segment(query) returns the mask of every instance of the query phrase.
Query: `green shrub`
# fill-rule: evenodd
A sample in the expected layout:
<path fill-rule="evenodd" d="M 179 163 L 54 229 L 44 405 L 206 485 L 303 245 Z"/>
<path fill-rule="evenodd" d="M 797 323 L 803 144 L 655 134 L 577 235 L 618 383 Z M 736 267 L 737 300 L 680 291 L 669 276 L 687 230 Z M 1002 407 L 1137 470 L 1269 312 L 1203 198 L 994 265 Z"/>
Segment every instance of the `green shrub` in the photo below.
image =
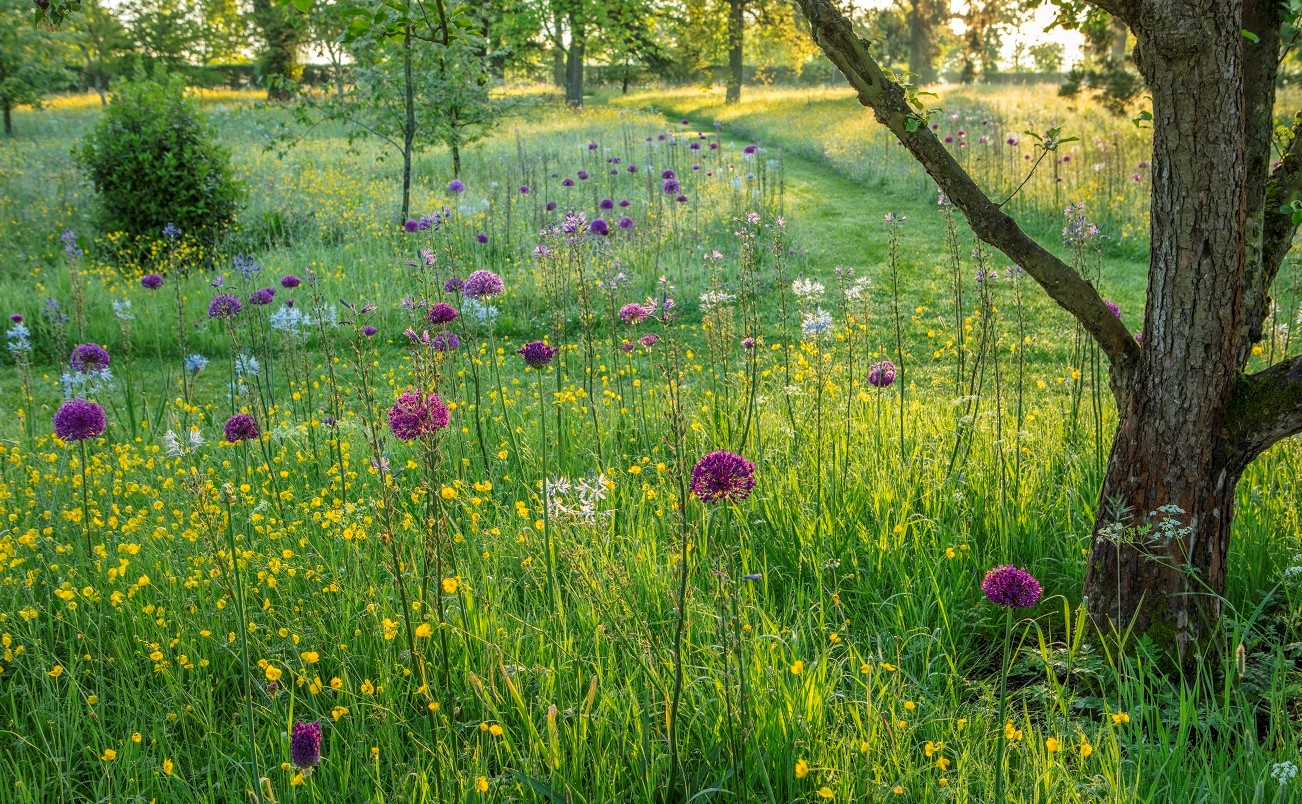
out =
<path fill-rule="evenodd" d="M 244 195 L 243 185 L 233 176 L 229 150 L 219 144 L 195 100 L 186 97 L 183 78 L 174 77 L 157 80 L 138 79 L 116 85 L 107 109 L 73 154 L 97 190 L 100 222 L 103 232 L 123 232 L 136 239 L 157 240 L 169 222 L 204 243 L 217 241 L 231 225 Z"/>

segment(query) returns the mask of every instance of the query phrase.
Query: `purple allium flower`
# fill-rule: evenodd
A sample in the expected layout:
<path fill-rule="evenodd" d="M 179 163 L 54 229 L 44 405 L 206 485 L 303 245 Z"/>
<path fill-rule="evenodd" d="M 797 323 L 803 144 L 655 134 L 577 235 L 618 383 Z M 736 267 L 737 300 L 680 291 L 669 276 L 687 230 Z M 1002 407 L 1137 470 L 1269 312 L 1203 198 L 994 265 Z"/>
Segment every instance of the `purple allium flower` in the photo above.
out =
<path fill-rule="evenodd" d="M 747 155 L 752 155 L 756 153 L 758 149 L 758 146 L 754 144 L 750 144 L 745 147 L 743 152 Z"/>
<path fill-rule="evenodd" d="M 649 306 L 636 303 L 630 303 L 623 306 L 618 313 L 619 318 L 627 325 L 635 325 L 647 319 L 654 313 L 654 309 Z"/>
<path fill-rule="evenodd" d="M 161 288 L 164 283 L 164 279 L 161 275 L 154 273 L 150 273 L 141 278 L 141 286 L 150 290 L 155 290 Z"/>
<path fill-rule="evenodd" d="M 627 199 L 621 199 L 617 204 L 622 208 L 626 208 L 630 206 L 631 202 Z"/>
<path fill-rule="evenodd" d="M 613 199 L 607 198 L 603 198 L 599 203 L 599 208 L 603 210 L 613 210 L 615 203 Z"/>
<path fill-rule="evenodd" d="M 209 317 L 215 319 L 228 319 L 233 318 L 241 312 L 243 305 L 237 297 L 229 294 L 220 294 L 213 297 L 208 308 Z"/>
<path fill-rule="evenodd" d="M 457 318 L 458 314 L 457 310 L 449 304 L 445 302 L 438 302 L 429 308 L 427 312 L 427 317 L 430 323 L 436 325 L 448 323 Z"/>
<path fill-rule="evenodd" d="M 549 212 L 554 211 L 557 207 L 557 203 L 554 201 L 547 201 L 545 205 L 545 210 Z"/>
<path fill-rule="evenodd" d="M 283 277 L 280 283 L 283 288 L 288 289 L 293 289 L 299 286 L 301 282 L 300 278 L 295 275 L 290 274 Z"/>
<path fill-rule="evenodd" d="M 594 151 L 598 149 L 598 143 L 594 141 L 588 143 L 587 147 L 589 151 Z"/>
<path fill-rule="evenodd" d="M 631 353 L 635 348 L 634 342 L 629 340 L 625 340 L 620 344 L 620 349 L 626 353 Z"/>
<path fill-rule="evenodd" d="M 743 457 L 728 451 L 716 451 L 703 456 L 693 468 L 690 485 L 696 497 L 707 504 L 716 505 L 721 502 L 740 502 L 748 497 L 755 485 L 755 465 Z"/>
<path fill-rule="evenodd" d="M 434 335 L 431 339 L 429 344 L 429 348 L 437 352 L 444 353 L 459 348 L 459 339 L 455 332 L 448 330 L 444 330 Z"/>
<path fill-rule="evenodd" d="M 454 194 L 459 194 L 465 191 L 466 187 L 464 183 L 459 179 L 452 179 L 447 186 L 448 191 Z"/>
<path fill-rule="evenodd" d="M 443 287 L 445 292 L 450 293 L 460 292 L 463 288 L 465 282 L 459 277 L 454 276 L 445 280 Z"/>
<path fill-rule="evenodd" d="M 602 218 L 594 218 L 589 225 L 589 231 L 598 235 L 605 236 L 609 234 L 609 226 L 606 220 Z"/>
<path fill-rule="evenodd" d="M 665 169 L 661 174 L 661 178 L 667 180 L 676 178 L 675 172 L 671 169 Z"/>
<path fill-rule="evenodd" d="M 480 233 L 476 235 L 476 239 L 480 244 L 484 244 L 488 243 L 489 239 L 486 233 Z"/>
<path fill-rule="evenodd" d="M 1109 300 L 1105 300 L 1105 305 L 1113 314 L 1116 318 L 1120 319 L 1122 315 L 1119 305 L 1114 302 Z"/>
<path fill-rule="evenodd" d="M 23 315 L 18 313 L 9 315 L 11 322 L 16 323 L 21 323 L 24 319 Z"/>
<path fill-rule="evenodd" d="M 990 603 L 1010 608 L 1031 608 L 1040 600 L 1043 590 L 1039 582 L 1026 570 L 1010 565 L 1000 565 L 988 571 L 980 585 Z"/>
<path fill-rule="evenodd" d="M 84 374 L 96 373 L 109 367 L 111 359 L 109 353 L 100 345 L 91 343 L 77 345 L 71 352 L 69 363 L 73 369 Z"/>
<path fill-rule="evenodd" d="M 628 216 L 621 216 L 617 224 L 620 229 L 626 230 L 630 230 L 634 228 L 634 220 Z"/>
<path fill-rule="evenodd" d="M 518 192 L 522 195 L 526 195 L 530 192 L 530 188 L 526 185 L 519 185 Z"/>
<path fill-rule="evenodd" d="M 500 276 L 491 271 L 481 269 L 475 271 L 468 276 L 464 282 L 462 290 L 465 295 L 473 298 L 490 297 L 500 294 L 504 291 L 504 285 Z"/>
<path fill-rule="evenodd" d="M 873 385 L 880 388 L 888 387 L 896 380 L 896 366 L 889 360 L 883 360 L 870 365 L 868 376 L 868 382 Z"/>
<path fill-rule="evenodd" d="M 527 343 L 517 350 L 517 354 L 523 357 L 527 366 L 540 369 L 550 364 L 557 350 L 541 341 L 533 341 Z"/>
<path fill-rule="evenodd" d="M 236 443 L 258 438 L 261 433 L 254 417 L 249 414 L 241 413 L 231 416 L 226 422 L 222 431 L 226 442 Z"/>
<path fill-rule="evenodd" d="M 681 203 L 685 203 L 689 200 L 685 194 L 679 194 L 675 199 L 676 202 Z"/>
<path fill-rule="evenodd" d="M 658 335 L 654 333 L 647 333 L 638 339 L 638 343 L 642 345 L 645 348 L 649 349 L 658 343 L 660 339 Z"/>
<path fill-rule="evenodd" d="M 275 293 L 274 288 L 269 287 L 265 287 L 254 291 L 249 298 L 249 304 L 260 306 L 268 305 L 273 301 Z"/>
<path fill-rule="evenodd" d="M 414 219 L 406 220 L 403 225 L 405 232 L 412 233 L 419 231 L 421 228 L 420 222 Z"/>
<path fill-rule="evenodd" d="M 62 404 L 56 412 L 52 422 L 55 434 L 64 442 L 72 442 L 95 438 L 102 434 L 107 426 L 105 412 L 101 406 L 93 402 L 79 398 L 75 398 Z"/>
<path fill-rule="evenodd" d="M 1142 330 L 1135 335 L 1135 342 L 1142 347 L 1143 343 L 1143 334 Z"/>
<path fill-rule="evenodd" d="M 308 723 L 296 721 L 292 727 L 290 753 L 293 764 L 301 770 L 308 770 L 316 766 L 320 761 L 322 733 L 320 721 Z"/>
<path fill-rule="evenodd" d="M 741 346 L 745 349 L 749 350 L 754 348 L 756 343 L 755 338 L 749 336 L 741 340 Z"/>
<path fill-rule="evenodd" d="M 631 163 L 626 167 L 627 171 L 631 174 L 635 174 L 638 172 L 638 168 L 636 164 Z"/>
<path fill-rule="evenodd" d="M 450 423 L 450 412 L 437 393 L 433 392 L 426 394 L 409 389 L 400 396 L 389 411 L 389 423 L 391 432 L 400 440 L 407 441 L 434 435 Z"/>
<path fill-rule="evenodd" d="M 589 174 L 584 170 L 579 170 L 576 174 L 579 180 L 586 180 L 589 178 Z"/>
<path fill-rule="evenodd" d="M 376 327 L 369 325 L 363 327 L 362 332 L 366 337 L 371 337 L 377 334 L 378 330 Z"/>
<path fill-rule="evenodd" d="M 573 187 L 575 183 L 573 179 L 567 177 L 567 178 L 563 179 L 561 183 L 563 187 Z"/>
<path fill-rule="evenodd" d="M 678 192 L 680 188 L 679 182 L 674 178 L 664 180 L 662 187 L 664 193 L 669 194 L 674 194 Z"/>

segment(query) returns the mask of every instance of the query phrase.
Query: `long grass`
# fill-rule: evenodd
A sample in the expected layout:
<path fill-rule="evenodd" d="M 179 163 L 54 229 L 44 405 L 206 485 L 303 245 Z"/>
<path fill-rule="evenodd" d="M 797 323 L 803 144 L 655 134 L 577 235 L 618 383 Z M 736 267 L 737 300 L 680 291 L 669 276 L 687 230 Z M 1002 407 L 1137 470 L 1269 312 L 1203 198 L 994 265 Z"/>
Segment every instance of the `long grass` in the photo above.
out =
<path fill-rule="evenodd" d="M 263 150 L 279 114 L 234 98 L 209 107 L 251 192 L 232 248 L 263 268 L 246 278 L 230 257 L 183 244 L 155 258 L 168 283 L 156 292 L 139 287 L 143 264 L 111 262 L 89 219 L 90 194 L 66 155 L 94 106 L 18 115 L 20 138 L 4 147 L 5 235 L 0 304 L 30 326 L 31 353 L 0 370 L 0 701 L 7 800 L 231 801 L 245 797 L 256 765 L 264 801 L 993 800 L 1000 734 L 1008 735 L 1007 797 L 1015 801 L 1290 801 L 1298 746 L 1299 541 L 1296 443 L 1280 444 L 1246 473 L 1237 505 L 1223 654 L 1194 679 L 1162 676 L 1141 643 L 1125 658 L 1095 647 L 1078 603 L 1112 410 L 1069 322 L 1008 266 L 981 252 L 923 186 L 848 174 L 796 129 L 740 130 L 744 112 L 675 116 L 602 107 L 579 114 L 538 105 L 467 156 L 465 194 L 450 194 L 444 154 L 419 159 L 416 210 L 455 212 L 441 231 L 405 234 L 397 227 L 395 169 L 369 144 L 350 155 L 340 132 L 316 132 L 282 160 Z M 88 339 L 110 349 L 115 379 L 94 392 L 111 425 L 84 453 L 49 433 L 73 333 L 41 310 L 44 298 L 74 304 L 61 232 L 77 233 Z M 720 512 L 680 492 L 696 458 L 714 449 L 737 449 L 757 465 L 755 493 Z M 1047 596 L 1013 624 L 1008 677 L 1001 672 L 1005 616 L 981 597 L 982 574 L 1002 562 L 1029 568 Z M 1127 317 L 1139 315 L 1143 267 L 1106 241 L 1060 252 L 1093 274 Z M 385 418 L 398 393 L 435 388 L 451 408 L 451 425 L 425 444 L 395 440 Z M 484 267 L 501 273 L 507 288 L 487 321 L 442 282 Z M 276 286 L 275 305 L 246 308 L 230 327 L 205 316 L 217 276 L 228 293 Z M 431 302 L 455 304 L 460 348 L 440 355 L 420 344 Z M 289 735 L 296 720 L 324 723 L 322 762 L 308 773 L 290 763 Z M 255 415 L 264 437 L 241 445 L 223 444 L 221 426 L 234 409 Z M 515 349 L 544 336 L 561 351 L 546 372 L 526 371 Z M 565 228 L 564 210 L 635 222 L 606 236 Z M 288 297 L 316 323 L 292 331 L 269 324 Z M 649 302 L 657 317 L 630 327 L 615 314 L 627 302 Z M 888 358 L 902 367 L 893 385 L 872 386 L 868 366 Z M 675 170 L 687 202 L 662 191 L 664 169 Z M 201 373 L 184 373 L 189 353 L 210 359 Z M 798 278 L 822 283 L 822 292 L 793 293 Z M 1008 720 L 999 723 L 999 688 L 1007 680 Z M 792 119 L 791 98 L 762 101 Z M 292 291 L 276 283 L 287 273 L 308 280 Z M 670 718 L 681 654 L 681 702 Z"/>

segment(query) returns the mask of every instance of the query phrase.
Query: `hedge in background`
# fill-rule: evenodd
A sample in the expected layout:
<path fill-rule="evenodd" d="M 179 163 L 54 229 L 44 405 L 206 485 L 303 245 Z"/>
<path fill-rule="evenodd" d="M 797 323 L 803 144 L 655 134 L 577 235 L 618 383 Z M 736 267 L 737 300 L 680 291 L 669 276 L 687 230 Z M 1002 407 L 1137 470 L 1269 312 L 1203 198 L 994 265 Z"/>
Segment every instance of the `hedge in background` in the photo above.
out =
<path fill-rule="evenodd" d="M 215 242 L 232 224 L 243 197 L 243 185 L 233 176 L 229 151 L 218 143 L 209 124 L 193 99 L 186 97 L 183 78 L 177 76 L 156 80 L 138 79 L 116 85 L 107 109 L 73 154 L 97 190 L 101 229 L 105 232 L 123 232 L 138 239 L 157 240 L 168 223 L 205 242 Z"/>

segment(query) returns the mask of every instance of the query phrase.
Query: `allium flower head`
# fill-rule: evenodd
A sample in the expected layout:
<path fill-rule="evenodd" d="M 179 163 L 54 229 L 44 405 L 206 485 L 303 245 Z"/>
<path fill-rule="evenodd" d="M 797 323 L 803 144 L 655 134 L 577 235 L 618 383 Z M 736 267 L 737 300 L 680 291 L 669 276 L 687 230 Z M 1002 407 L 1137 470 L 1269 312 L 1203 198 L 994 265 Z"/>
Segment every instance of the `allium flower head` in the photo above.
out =
<path fill-rule="evenodd" d="M 594 218 L 589 225 L 589 231 L 595 234 L 603 236 L 608 235 L 610 230 L 609 225 L 605 219 L 601 218 Z"/>
<path fill-rule="evenodd" d="M 322 735 L 322 728 L 319 721 L 308 723 L 295 721 L 291 735 L 290 753 L 293 764 L 301 770 L 308 770 L 316 766 L 320 761 L 320 755 Z"/>
<path fill-rule="evenodd" d="M 229 294 L 218 294 L 212 299 L 208 308 L 208 316 L 213 319 L 230 319 L 238 315 L 243 310 L 243 305 L 237 297 Z"/>
<path fill-rule="evenodd" d="M 649 349 L 657 344 L 660 339 L 658 335 L 654 333 L 647 333 L 638 339 L 638 343 L 642 345 L 645 348 Z"/>
<path fill-rule="evenodd" d="M 430 323 L 435 325 L 446 324 L 457 318 L 458 314 L 455 308 L 445 302 L 438 302 L 429 308 L 427 312 L 427 317 Z"/>
<path fill-rule="evenodd" d="M 160 275 L 155 273 L 151 273 L 141 277 L 141 284 L 145 289 L 155 290 L 161 288 L 164 283 L 164 278 Z"/>
<path fill-rule="evenodd" d="M 400 396 L 389 411 L 390 431 L 400 440 L 409 441 L 434 435 L 450 423 L 450 412 L 437 393 L 433 392 L 426 394 L 416 390 L 409 389 Z"/>
<path fill-rule="evenodd" d="M 748 497 L 755 485 L 755 465 L 743 457 L 728 451 L 716 451 L 703 456 L 693 468 L 690 485 L 695 496 L 707 504 L 716 505 L 722 502 L 740 502 Z"/>
<path fill-rule="evenodd" d="M 263 306 L 269 304 L 273 301 L 275 293 L 274 288 L 268 287 L 264 287 L 253 292 L 250 296 L 249 303 L 253 305 Z"/>
<path fill-rule="evenodd" d="M 77 345 L 71 352 L 69 363 L 73 369 L 84 374 L 90 374 L 102 371 L 109 367 L 111 358 L 108 352 L 98 344 L 88 343 Z"/>
<path fill-rule="evenodd" d="M 448 185 L 448 191 L 455 194 L 459 194 L 465 191 L 466 187 L 464 183 L 459 179 L 453 179 Z"/>
<path fill-rule="evenodd" d="M 618 313 L 619 318 L 627 325 L 635 325 L 647 319 L 655 312 L 653 306 L 634 303 L 630 303 L 623 306 Z"/>
<path fill-rule="evenodd" d="M 889 360 L 883 360 L 870 365 L 868 376 L 868 382 L 876 387 L 883 388 L 890 386 L 896 380 L 896 366 Z"/>
<path fill-rule="evenodd" d="M 473 272 L 465 280 L 461 289 L 465 295 L 473 298 L 490 297 L 498 295 L 504 291 L 504 283 L 500 276 L 491 271 L 481 269 Z"/>
<path fill-rule="evenodd" d="M 627 230 L 634 228 L 634 220 L 628 216 L 621 216 L 617 224 L 620 229 Z"/>
<path fill-rule="evenodd" d="M 1040 600 L 1043 590 L 1039 582 L 1026 570 L 1010 565 L 1000 565 L 988 571 L 980 585 L 990 603 L 1010 608 L 1031 608 Z"/>
<path fill-rule="evenodd" d="M 550 364 L 557 350 L 541 341 L 533 341 L 527 343 L 517 350 L 517 354 L 523 357 L 527 366 L 538 369 Z"/>
<path fill-rule="evenodd" d="M 459 338 L 456 333 L 449 330 L 445 330 L 438 333 L 433 336 L 430 341 L 429 346 L 434 351 L 443 353 L 455 350 L 459 347 L 460 343 Z"/>
<path fill-rule="evenodd" d="M 101 406 L 93 402 L 79 398 L 74 398 L 62 404 L 54 415 L 52 424 L 56 435 L 65 442 L 72 442 L 95 438 L 104 433 L 107 427 L 105 412 Z"/>
<path fill-rule="evenodd" d="M 224 425 L 223 434 L 226 442 L 235 443 L 259 438 L 260 431 L 256 421 L 252 415 L 242 413 L 231 416 Z"/>
<path fill-rule="evenodd" d="M 1118 304 L 1109 300 L 1105 300 L 1105 305 L 1112 313 L 1116 318 L 1120 319 L 1122 316 L 1121 310 Z"/>
<path fill-rule="evenodd" d="M 290 274 L 283 277 L 280 283 L 283 288 L 288 289 L 292 289 L 298 287 L 301 282 L 300 278 L 295 275 Z"/>
<path fill-rule="evenodd" d="M 464 280 L 462 278 L 453 276 L 445 280 L 443 287 L 445 292 L 452 293 L 460 292 L 463 288 L 464 284 Z"/>

